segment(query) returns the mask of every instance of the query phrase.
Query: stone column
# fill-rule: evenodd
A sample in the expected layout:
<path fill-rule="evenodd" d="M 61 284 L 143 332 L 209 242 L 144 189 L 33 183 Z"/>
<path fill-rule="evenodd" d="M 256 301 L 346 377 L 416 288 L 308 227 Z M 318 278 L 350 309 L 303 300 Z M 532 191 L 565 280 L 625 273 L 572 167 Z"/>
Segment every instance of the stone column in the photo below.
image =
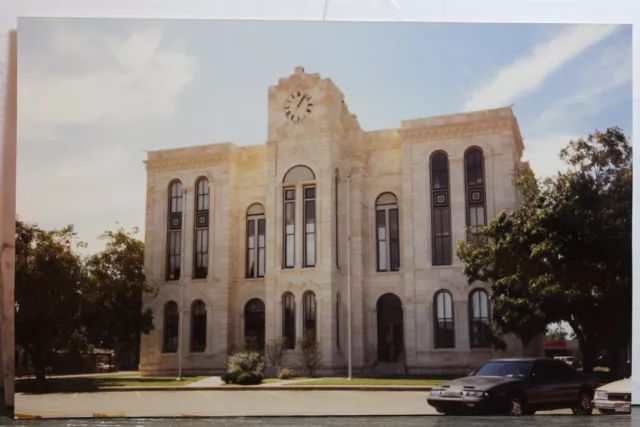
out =
<path fill-rule="evenodd" d="M 402 180 L 402 192 L 399 203 L 400 212 L 401 262 L 400 270 L 404 275 L 403 313 L 405 362 L 409 365 L 416 361 L 417 343 L 416 293 L 414 261 L 414 232 L 413 201 L 416 197 L 420 200 L 419 194 L 414 194 L 412 182 L 413 175 L 411 145 L 403 143 L 402 150 L 403 161 Z"/>
<path fill-rule="evenodd" d="M 4 109 L 0 113 L 4 115 L 4 132 L 0 132 L 3 138 L 3 143 L 0 149 L 1 172 L 0 181 L 1 200 L 0 209 L 0 261 L 1 325 L 1 335 L 2 369 L 4 396 L 4 404 L 8 407 L 14 408 L 15 349 L 14 336 L 14 320 L 15 250 L 16 178 L 17 114 L 16 110 L 17 98 L 17 51 L 16 34 L 14 30 L 8 37 L 9 42 L 6 75 L 0 74 L 0 92 L 6 87 Z"/>

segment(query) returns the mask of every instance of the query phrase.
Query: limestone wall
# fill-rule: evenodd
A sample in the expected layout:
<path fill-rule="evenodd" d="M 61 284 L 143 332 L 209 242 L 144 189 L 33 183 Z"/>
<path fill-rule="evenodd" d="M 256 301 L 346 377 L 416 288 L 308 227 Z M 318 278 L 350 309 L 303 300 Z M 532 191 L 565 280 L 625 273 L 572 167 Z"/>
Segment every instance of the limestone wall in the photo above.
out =
<path fill-rule="evenodd" d="M 368 369 L 377 362 L 377 321 L 376 304 L 381 294 L 394 293 L 403 303 L 405 359 L 410 371 L 466 373 L 483 361 L 496 355 L 492 349 L 469 349 L 468 296 L 473 287 L 467 284 L 460 261 L 454 257 L 452 266 L 431 266 L 431 213 L 429 159 L 435 151 L 445 151 L 449 157 L 452 243 L 465 238 L 466 209 L 464 175 L 464 152 L 471 147 L 480 147 L 484 153 L 487 215 L 489 220 L 503 209 L 517 207 L 518 197 L 511 181 L 514 168 L 519 168 L 523 147 L 516 120 L 509 108 L 406 121 L 398 129 L 364 132 L 344 102 L 344 96 L 330 80 L 298 70 L 294 75 L 269 89 L 269 139 L 266 144 L 241 148 L 229 143 L 152 152 L 147 163 L 148 181 L 146 239 L 146 264 L 148 276 L 160 290 L 158 297 L 145 303 L 156 312 L 156 331 L 143 339 L 141 369 L 146 375 L 177 369 L 177 354 L 162 354 L 162 306 L 170 299 L 180 302 L 181 283 L 164 281 L 167 223 L 167 191 L 170 181 L 180 178 L 187 193 L 184 287 L 185 291 L 183 330 L 184 354 L 183 365 L 186 372 L 221 372 L 227 351 L 244 341 L 244 304 L 259 297 L 266 305 L 265 333 L 267 341 L 282 336 L 282 294 L 291 290 L 296 302 L 296 329 L 299 337 L 302 330 L 302 297 L 305 291 L 314 291 L 317 305 L 317 330 L 323 352 L 323 367 L 339 371 L 345 370 L 347 349 L 347 249 L 350 244 L 352 347 L 355 370 Z M 316 265 L 312 268 L 302 268 L 302 233 L 299 225 L 296 234 L 296 266 L 283 270 L 283 179 L 288 170 L 298 165 L 308 166 L 315 174 L 316 198 Z M 398 198 L 401 266 L 398 272 L 376 272 L 375 202 L 382 192 L 392 192 Z M 209 278 L 192 281 L 194 184 L 203 175 L 211 182 Z M 252 203 L 262 203 L 266 212 L 266 277 L 245 279 L 246 211 Z M 455 321 L 455 349 L 434 349 L 433 297 L 439 289 L 447 289 L 453 294 Z M 188 354 L 190 304 L 198 298 L 207 305 L 207 350 L 201 354 Z M 282 110 L 283 102 L 298 91 L 313 97 L 314 111 L 301 123 L 292 123 Z M 518 356 L 523 353 L 519 341 L 508 337 L 508 355 Z M 285 355 L 285 364 L 296 367 L 299 360 L 295 350 Z M 302 224 L 302 210 L 297 208 L 297 224 Z M 350 224 L 351 242 L 346 234 Z"/>

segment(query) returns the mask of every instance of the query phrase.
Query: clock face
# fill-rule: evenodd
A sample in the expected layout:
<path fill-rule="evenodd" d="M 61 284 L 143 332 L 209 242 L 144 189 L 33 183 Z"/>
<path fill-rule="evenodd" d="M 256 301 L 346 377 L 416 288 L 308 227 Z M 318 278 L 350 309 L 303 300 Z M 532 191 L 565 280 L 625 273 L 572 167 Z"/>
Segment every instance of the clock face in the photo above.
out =
<path fill-rule="evenodd" d="M 311 114 L 313 106 L 311 99 L 311 96 L 301 92 L 295 92 L 290 95 L 285 102 L 284 110 L 285 116 L 293 122 L 298 123 L 303 120 Z"/>

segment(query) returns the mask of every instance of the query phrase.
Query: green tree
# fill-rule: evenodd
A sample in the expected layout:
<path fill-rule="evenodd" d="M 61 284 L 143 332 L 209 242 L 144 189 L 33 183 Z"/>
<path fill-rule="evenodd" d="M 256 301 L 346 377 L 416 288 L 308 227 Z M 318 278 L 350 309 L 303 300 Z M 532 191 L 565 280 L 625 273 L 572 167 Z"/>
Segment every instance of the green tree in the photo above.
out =
<path fill-rule="evenodd" d="M 465 264 L 464 271 L 470 284 L 479 280 L 491 284 L 494 322 L 501 331 L 514 333 L 526 342 L 545 332 L 548 324 L 564 321 L 570 325 L 579 341 L 586 371 L 592 370 L 598 350 L 605 349 L 614 356 L 612 369 L 617 371 L 621 351 L 629 345 L 631 329 L 631 251 L 632 153 L 630 144 L 620 129 L 614 127 L 568 144 L 559 155 L 569 168 L 551 178 L 539 181 L 528 171 L 516 178 L 516 184 L 523 196 L 523 204 L 513 211 L 503 211 L 484 229 L 485 239 L 482 244 L 459 242 L 457 254 Z"/>
<path fill-rule="evenodd" d="M 555 328 L 550 325 L 547 327 L 545 339 L 550 340 L 566 340 L 573 339 L 573 334 L 571 334 L 561 325 L 557 325 Z"/>
<path fill-rule="evenodd" d="M 86 321 L 90 331 L 91 342 L 98 347 L 115 350 L 116 367 L 123 356 L 131 352 L 138 352 L 141 334 L 147 334 L 154 328 L 153 317 L 150 309 L 143 310 L 143 295 L 155 293 L 155 289 L 147 283 L 144 268 L 144 243 L 134 237 L 139 231 L 135 228 L 129 233 L 121 227 L 116 231 L 106 231 L 100 238 L 106 240 L 105 250 L 89 257 L 86 264 L 89 275 L 90 290 L 88 296 L 91 300 L 92 311 Z"/>
<path fill-rule="evenodd" d="M 16 344 L 25 350 L 33 364 L 37 379 L 41 381 L 45 380 L 45 369 L 55 351 L 62 350 L 83 350 L 87 345 L 81 320 L 85 307 L 83 294 L 86 281 L 80 257 L 72 250 L 77 237 L 72 225 L 58 230 L 44 231 L 34 224 L 30 224 L 16 220 L 15 283 L 15 310 Z"/>

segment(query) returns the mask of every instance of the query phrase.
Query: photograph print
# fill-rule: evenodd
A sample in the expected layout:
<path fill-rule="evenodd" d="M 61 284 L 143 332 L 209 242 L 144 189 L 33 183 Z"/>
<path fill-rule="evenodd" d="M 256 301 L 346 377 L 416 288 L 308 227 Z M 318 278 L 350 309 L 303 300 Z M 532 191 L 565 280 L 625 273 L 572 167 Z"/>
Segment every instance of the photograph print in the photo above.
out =
<path fill-rule="evenodd" d="M 491 24 L 20 18 L 18 28 L 18 145 L 16 241 L 16 417 L 30 418 L 328 415 L 533 415 L 622 416 L 631 412 L 631 356 L 632 42 L 630 25 Z"/>

